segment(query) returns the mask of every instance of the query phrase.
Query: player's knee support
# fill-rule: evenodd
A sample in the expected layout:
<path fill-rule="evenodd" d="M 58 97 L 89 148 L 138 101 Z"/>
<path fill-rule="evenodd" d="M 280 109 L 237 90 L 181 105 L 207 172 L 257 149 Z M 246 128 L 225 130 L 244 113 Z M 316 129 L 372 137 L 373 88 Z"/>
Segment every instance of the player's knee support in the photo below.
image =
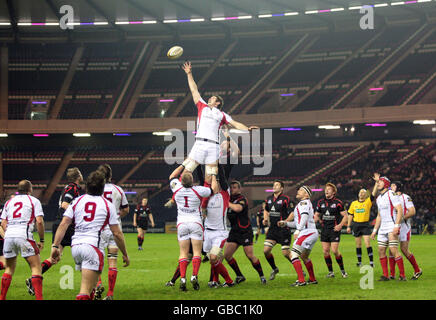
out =
<path fill-rule="evenodd" d="M 389 243 L 388 241 L 378 241 L 378 246 L 380 247 L 384 247 L 384 248 L 388 247 Z"/>
<path fill-rule="evenodd" d="M 216 255 L 218 258 L 222 258 L 221 257 L 223 253 L 223 252 L 222 248 L 218 247 L 212 247 L 211 251 L 210 249 L 210 254 Z"/>
<path fill-rule="evenodd" d="M 389 248 L 398 248 L 399 244 L 399 241 L 397 240 L 389 240 Z"/>
<path fill-rule="evenodd" d="M 117 259 L 118 255 L 118 253 L 116 252 L 109 252 L 107 256 L 108 259 Z"/>
<path fill-rule="evenodd" d="M 218 168 L 217 166 L 207 165 L 205 167 L 205 171 L 206 175 L 218 175 Z"/>
<path fill-rule="evenodd" d="M 297 248 L 293 247 L 295 248 L 292 248 L 291 253 L 291 260 L 296 259 L 294 258 L 299 258 L 301 255 L 301 251 Z"/>
<path fill-rule="evenodd" d="M 290 246 L 282 246 L 281 249 L 283 251 L 290 250 Z"/>
<path fill-rule="evenodd" d="M 273 248 L 274 246 L 274 244 L 272 242 L 266 241 L 264 243 L 265 248 L 266 247 L 268 247 Z"/>
<path fill-rule="evenodd" d="M 194 160 L 187 158 L 189 159 L 183 160 L 185 161 L 181 164 L 185 167 L 185 169 L 191 172 L 195 172 L 194 171 L 198 165 Z"/>

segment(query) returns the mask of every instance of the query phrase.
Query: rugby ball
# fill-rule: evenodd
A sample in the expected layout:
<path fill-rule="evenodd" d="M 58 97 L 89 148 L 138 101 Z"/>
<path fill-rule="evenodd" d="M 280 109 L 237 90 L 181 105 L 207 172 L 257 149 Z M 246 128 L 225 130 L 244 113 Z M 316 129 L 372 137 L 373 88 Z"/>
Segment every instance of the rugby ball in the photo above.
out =
<path fill-rule="evenodd" d="M 179 46 L 174 46 L 170 48 L 167 53 L 167 57 L 170 59 L 176 59 L 182 56 L 183 52 L 183 48 Z"/>

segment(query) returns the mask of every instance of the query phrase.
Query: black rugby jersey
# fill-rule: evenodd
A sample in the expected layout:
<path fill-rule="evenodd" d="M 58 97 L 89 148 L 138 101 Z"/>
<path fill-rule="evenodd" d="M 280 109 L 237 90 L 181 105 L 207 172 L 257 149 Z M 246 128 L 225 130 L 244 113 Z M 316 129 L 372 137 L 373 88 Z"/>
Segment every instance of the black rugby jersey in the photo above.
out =
<path fill-rule="evenodd" d="M 340 213 L 345 210 L 342 201 L 334 197 L 332 199 L 328 199 L 324 197 L 318 201 L 316 208 L 316 212 L 320 212 L 320 220 L 321 218 L 323 228 L 333 228 L 342 221 L 343 217 Z"/>
<path fill-rule="evenodd" d="M 290 201 L 289 197 L 281 193 L 276 199 L 273 194 L 267 197 L 265 201 L 265 211 L 269 212 L 270 224 L 270 229 L 281 228 L 277 226 L 277 222 L 281 220 L 285 220 L 289 215 L 288 210 Z"/>
<path fill-rule="evenodd" d="M 230 203 L 243 205 L 242 211 L 238 212 L 233 211 L 229 207 L 227 215 L 231 225 L 231 230 L 246 230 L 252 227 L 251 225 L 248 213 L 248 201 L 243 195 L 240 194 L 236 195 L 230 195 Z"/>

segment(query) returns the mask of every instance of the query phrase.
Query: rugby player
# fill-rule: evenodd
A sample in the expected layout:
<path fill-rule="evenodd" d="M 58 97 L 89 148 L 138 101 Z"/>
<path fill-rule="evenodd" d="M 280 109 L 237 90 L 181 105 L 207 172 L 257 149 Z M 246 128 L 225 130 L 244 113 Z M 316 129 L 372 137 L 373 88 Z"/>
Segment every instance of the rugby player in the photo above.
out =
<path fill-rule="evenodd" d="M 138 242 L 138 250 L 143 250 L 142 245 L 144 240 L 144 236 L 147 230 L 148 226 L 148 222 L 149 220 L 153 229 L 155 226 L 154 219 L 151 210 L 150 206 L 148 204 L 148 199 L 144 197 L 141 201 L 141 204 L 138 204 L 134 212 L 133 222 L 133 226 L 137 228 L 138 234 L 137 240 Z"/>
<path fill-rule="evenodd" d="M 183 170 L 183 166 L 179 166 L 169 177 L 171 190 L 178 209 L 177 222 L 177 228 L 180 251 L 179 260 L 181 281 L 180 279 L 180 290 L 186 291 L 186 271 L 188 263 L 189 247 L 191 242 L 193 249 L 193 256 L 192 260 L 193 268 L 193 272 L 191 278 L 194 290 L 199 290 L 198 273 L 201 262 L 201 253 L 202 249 L 204 228 L 202 222 L 200 206 L 202 197 L 209 197 L 214 191 L 210 188 L 199 186 L 193 186 L 193 178 L 192 173 L 188 172 L 183 173 L 180 180 L 177 178 Z M 216 176 L 213 174 L 211 187 L 216 191 Z"/>
<path fill-rule="evenodd" d="M 379 175 L 374 175 L 374 180 L 376 181 L 379 194 L 376 200 L 378 211 L 378 213 L 373 231 L 371 235 L 371 239 L 375 240 L 375 235 L 377 234 L 379 257 L 383 272 L 383 274 L 379 280 L 380 281 L 389 281 L 388 264 L 386 253 L 387 246 L 395 258 L 395 262 L 398 266 L 400 272 L 399 281 L 406 281 L 403 260 L 401 255 L 398 249 L 400 229 L 400 225 L 403 218 L 403 211 L 399 197 L 395 195 L 393 191 L 389 190 L 390 184 L 390 180 L 386 177 L 379 177 Z"/>
<path fill-rule="evenodd" d="M 290 243 L 292 235 L 290 228 L 286 226 L 282 228 L 278 226 L 277 222 L 281 220 L 286 220 L 290 214 L 288 213 L 290 200 L 289 197 L 283 194 L 284 184 L 282 181 L 276 180 L 273 184 L 273 194 L 267 197 L 265 201 L 265 205 L 263 223 L 266 227 L 268 225 L 268 221 L 270 221 L 270 225 L 264 243 L 264 253 L 265 257 L 272 268 L 269 280 L 274 280 L 276 275 L 279 271 L 275 263 L 273 254 L 271 252 L 273 248 L 277 243 L 281 244 L 282 253 L 291 263 L 290 252 Z"/>
<path fill-rule="evenodd" d="M 0 226 L 0 270 L 1 270 L 5 269 L 6 261 L 3 253 L 4 241 L 5 232 L 1 225 Z M 1 217 L 1 213 L 3 212 L 4 206 L 4 204 L 0 210 L 0 217 Z M 12 199 L 15 195 L 16 194 L 11 194 L 9 199 Z M 1 222 L 1 218 L 0 218 L 0 222 Z"/>
<path fill-rule="evenodd" d="M 102 172 L 105 178 L 106 183 L 105 183 L 103 195 L 105 199 L 112 203 L 115 207 L 121 231 L 122 230 L 121 219 L 129 214 L 129 207 L 127 198 L 123 190 L 120 186 L 111 183 L 112 175 L 112 170 L 109 164 L 104 164 L 99 166 L 97 170 Z M 101 248 L 107 248 L 108 272 L 108 290 L 107 295 L 103 300 L 113 300 L 113 295 L 118 271 L 117 266 L 118 248 L 109 226 L 107 224 L 101 235 L 102 237 Z M 100 279 L 97 285 L 95 297 L 96 299 L 100 299 L 104 289 Z"/>
<path fill-rule="evenodd" d="M 27 180 L 23 180 L 18 183 L 18 194 L 6 203 L 2 212 L 1 219 L 1 227 L 5 230 L 4 239 L 4 246 L 3 250 L 5 259 L 5 271 L 2 277 L 1 285 L 0 300 L 6 300 L 6 296 L 16 268 L 16 258 L 19 253 L 28 262 L 32 275 L 31 280 L 36 300 L 43 300 L 42 287 L 42 276 L 39 252 L 43 249 L 45 232 L 42 207 L 40 201 L 31 195 L 33 191 L 31 182 Z M 40 241 L 36 244 L 33 237 L 33 232 L 35 221 Z"/>
<path fill-rule="evenodd" d="M 265 227 L 262 222 L 263 222 L 263 213 L 265 208 L 265 204 L 263 201 L 262 206 L 256 214 L 256 218 L 257 230 L 255 236 L 255 243 L 257 243 L 258 239 L 260 234 L 265 232 Z"/>
<path fill-rule="evenodd" d="M 64 188 L 59 199 L 59 207 L 58 211 L 57 220 L 53 225 L 52 230 L 52 243 L 54 240 L 54 236 L 61 221 L 64 213 L 72 201 L 76 198 L 80 196 L 81 189 L 80 184 L 83 184 L 83 177 L 80 171 L 77 167 L 73 167 L 66 170 L 66 176 L 68 184 Z M 71 224 L 68 228 L 66 232 L 65 236 L 59 246 L 60 253 L 58 261 L 53 260 L 49 257 L 42 262 L 42 274 L 43 274 L 50 269 L 52 265 L 57 264 L 62 256 L 63 251 L 66 246 L 71 246 L 71 240 L 74 233 L 74 224 Z M 28 291 L 29 295 L 34 295 L 34 290 L 32 284 L 31 278 L 26 279 L 26 284 Z"/>
<path fill-rule="evenodd" d="M 309 257 L 311 251 L 318 238 L 318 232 L 314 220 L 314 210 L 310 198 L 312 194 L 311 189 L 307 186 L 303 186 L 298 189 L 296 198 L 300 201 L 286 221 L 281 220 L 276 223 L 280 227 L 294 227 L 295 225 L 296 230 L 294 233 L 294 241 L 291 253 L 291 261 L 298 275 L 298 280 L 291 286 L 303 286 L 307 284 L 316 284 L 318 283 L 315 277 L 312 263 Z M 300 258 L 302 259 L 309 273 L 309 281 L 305 282 L 305 276 L 301 265 Z M 290 220 L 294 220 L 294 222 L 290 222 Z"/>
<path fill-rule="evenodd" d="M 349 277 L 344 268 L 343 258 L 339 250 L 339 245 L 342 227 L 346 224 L 348 219 L 347 212 L 344 207 L 342 201 L 336 197 L 337 189 L 333 183 L 327 183 L 324 190 L 325 194 L 325 197 L 319 200 L 316 207 L 315 218 L 314 216 L 315 222 L 321 221 L 322 228 L 321 231 L 321 240 L 325 261 L 329 271 L 326 278 L 332 278 L 335 276 L 333 271 L 332 260 L 330 254 L 330 249 L 334 254 L 337 262 L 340 268 L 343 279 Z"/>
<path fill-rule="evenodd" d="M 400 181 L 396 181 L 391 183 L 391 190 L 399 197 L 400 201 L 403 211 L 403 219 L 401 223 L 400 229 L 400 233 L 399 238 L 401 251 L 411 264 L 414 269 L 414 274 L 411 278 L 411 280 L 417 280 L 422 274 L 422 270 L 418 265 L 414 256 L 409 250 L 409 246 L 411 234 L 411 224 L 410 219 L 416 214 L 416 210 L 414 206 L 413 202 L 410 196 L 403 193 L 403 185 Z M 392 264 L 390 262 L 391 272 L 391 277 L 395 279 L 395 259 Z"/>
<path fill-rule="evenodd" d="M 101 246 L 102 242 L 102 232 L 108 224 L 117 246 L 123 254 L 124 267 L 127 267 L 130 263 L 125 244 L 124 236 L 121 229 L 118 218 L 117 210 L 114 205 L 103 197 L 106 180 L 103 172 L 97 170 L 91 173 L 86 180 L 86 194 L 74 200 L 65 212 L 62 221 L 57 230 L 52 248 L 51 259 L 58 259 L 60 253 L 59 246 L 69 225 L 75 220 L 75 230 L 72 240 L 72 255 L 76 265 L 76 270 L 80 270 L 82 274 L 80 293 L 76 296 L 76 300 L 92 300 L 94 291 L 99 277 L 103 269 L 104 261 L 104 247 Z"/>
<path fill-rule="evenodd" d="M 248 201 L 241 193 L 241 185 L 239 181 L 233 181 L 230 186 L 231 193 L 228 216 L 231 225 L 231 229 L 229 235 L 224 255 L 226 260 L 237 275 L 235 282 L 238 284 L 246 280 L 239 268 L 236 260 L 233 256 L 237 249 L 242 245 L 245 255 L 250 261 L 253 267 L 258 273 L 262 284 L 266 284 L 266 279 L 265 279 L 260 261 L 254 254 L 253 249 L 253 230 L 250 221 L 248 211 Z"/>

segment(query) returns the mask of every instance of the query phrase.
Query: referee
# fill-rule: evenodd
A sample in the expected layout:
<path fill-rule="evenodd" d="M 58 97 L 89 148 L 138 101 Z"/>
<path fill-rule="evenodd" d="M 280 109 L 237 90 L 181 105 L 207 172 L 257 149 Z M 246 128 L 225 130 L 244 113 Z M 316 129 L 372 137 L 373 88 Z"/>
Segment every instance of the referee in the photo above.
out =
<path fill-rule="evenodd" d="M 373 257 L 373 250 L 370 243 L 371 227 L 369 222 L 371 209 L 377 190 L 375 184 L 371 195 L 369 197 L 369 192 L 363 188 L 359 191 L 358 200 L 353 201 L 350 206 L 348 211 L 349 215 L 348 218 L 347 233 L 352 233 L 355 238 L 356 245 L 357 265 L 359 267 L 361 266 L 362 256 L 362 245 L 361 240 L 363 236 L 370 262 L 370 266 L 374 268 Z"/>

